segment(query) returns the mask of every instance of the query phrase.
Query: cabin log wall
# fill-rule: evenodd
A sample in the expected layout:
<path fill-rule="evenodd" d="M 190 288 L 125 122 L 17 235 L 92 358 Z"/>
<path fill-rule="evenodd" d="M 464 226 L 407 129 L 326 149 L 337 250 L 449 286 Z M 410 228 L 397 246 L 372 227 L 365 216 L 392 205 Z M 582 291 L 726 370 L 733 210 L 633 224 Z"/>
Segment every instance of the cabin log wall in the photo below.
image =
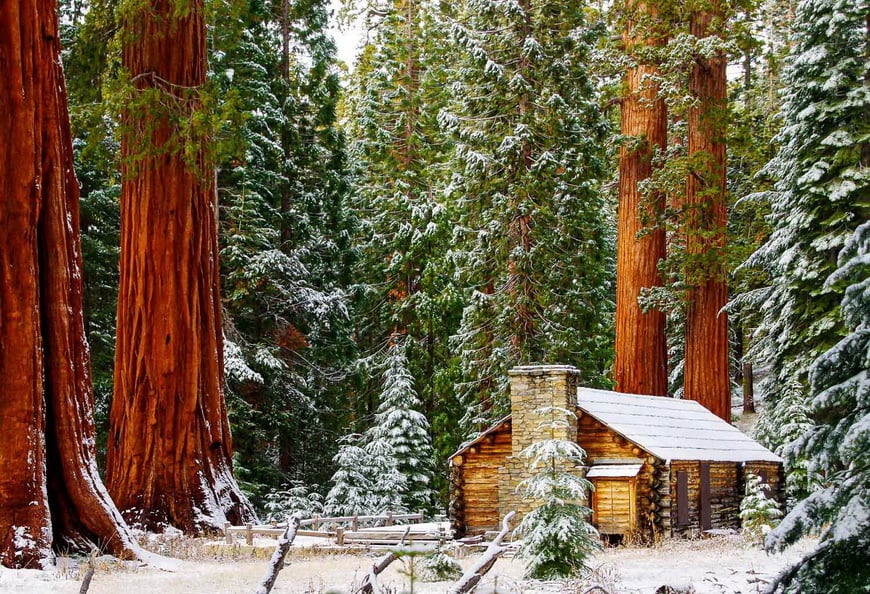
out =
<path fill-rule="evenodd" d="M 660 528 L 656 528 L 657 517 L 655 513 L 659 506 L 660 495 L 654 490 L 660 485 L 661 481 L 657 473 L 657 467 L 661 462 L 614 431 L 610 429 L 591 416 L 578 409 L 578 434 L 577 441 L 586 453 L 586 464 L 602 463 L 604 461 L 611 463 L 627 463 L 635 460 L 642 462 L 642 466 L 636 478 L 634 493 L 634 501 L 631 506 L 635 510 L 634 527 L 644 538 L 651 539 Z M 625 501 L 624 506 L 629 508 L 629 502 Z"/>
<path fill-rule="evenodd" d="M 762 477 L 769 488 L 767 495 L 774 498 L 778 502 L 781 511 L 785 511 L 786 498 L 784 469 L 782 465 L 774 462 L 747 462 L 741 474 L 740 492 L 742 495 L 745 491 L 745 485 L 746 475 L 750 473 L 755 474 Z"/>
<path fill-rule="evenodd" d="M 499 511 L 499 480 L 498 469 L 505 464 L 505 460 L 511 453 L 511 425 L 508 422 L 486 436 L 462 454 L 455 456 L 451 461 L 454 468 L 461 468 L 456 475 L 458 483 L 453 485 L 452 505 L 461 506 L 462 516 L 454 521 L 454 530 L 461 534 L 497 529 L 500 524 Z"/>

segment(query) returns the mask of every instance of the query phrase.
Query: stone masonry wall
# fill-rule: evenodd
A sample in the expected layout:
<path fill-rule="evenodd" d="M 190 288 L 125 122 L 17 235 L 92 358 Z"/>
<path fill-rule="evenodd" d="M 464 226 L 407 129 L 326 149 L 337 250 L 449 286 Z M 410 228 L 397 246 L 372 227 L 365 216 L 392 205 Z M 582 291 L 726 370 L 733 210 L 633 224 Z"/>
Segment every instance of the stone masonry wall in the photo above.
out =
<path fill-rule="evenodd" d="M 548 420 L 550 416 L 542 417 L 538 411 L 543 407 L 552 406 L 575 411 L 577 404 L 577 391 L 580 374 L 573 366 L 558 365 L 517 367 L 509 370 L 510 382 L 512 425 L 512 455 L 507 457 L 505 465 L 498 469 L 499 483 L 499 514 L 502 518 L 510 511 L 518 511 L 517 521 L 534 507 L 531 502 L 523 501 L 522 494 L 516 492 L 517 484 L 530 476 L 530 460 L 520 457 L 520 453 L 534 442 L 550 439 L 561 439 L 577 442 L 577 418 L 572 415 L 558 415 L 557 419 L 567 421 L 567 426 L 558 428 L 552 434 L 549 426 L 542 430 L 539 425 Z M 583 469 L 573 469 L 579 473 Z"/>

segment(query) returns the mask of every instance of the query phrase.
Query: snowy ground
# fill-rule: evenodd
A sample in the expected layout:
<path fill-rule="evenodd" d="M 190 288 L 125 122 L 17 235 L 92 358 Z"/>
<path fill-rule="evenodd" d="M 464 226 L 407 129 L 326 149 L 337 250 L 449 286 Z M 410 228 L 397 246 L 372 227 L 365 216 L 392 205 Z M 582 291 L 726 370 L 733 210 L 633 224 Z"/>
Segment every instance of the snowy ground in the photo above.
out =
<path fill-rule="evenodd" d="M 753 593 L 762 591 L 767 580 L 815 546 L 813 540 L 802 541 L 782 555 L 769 556 L 744 542 L 740 536 L 723 536 L 697 541 L 669 541 L 652 548 L 620 547 L 606 550 L 594 558 L 592 579 L 576 583 L 542 583 L 522 580 L 523 564 L 519 559 L 505 558 L 498 561 L 478 592 L 545 593 L 566 592 L 579 594 L 591 583 L 601 583 L 612 593 L 651 594 L 663 584 L 684 588 L 691 585 L 698 594 Z M 266 570 L 268 546 L 255 558 L 248 550 L 231 552 L 188 539 L 179 539 L 172 543 L 159 543 L 158 548 L 183 558 L 176 573 L 161 571 L 133 562 L 124 563 L 105 558 L 99 559 L 90 590 L 90 594 L 189 594 L 252 593 Z M 310 540 L 307 547 L 294 547 L 288 564 L 280 574 L 273 592 L 313 594 L 347 590 L 359 581 L 380 553 L 338 554 L 334 551 L 310 548 Z M 83 569 L 79 566 L 80 560 L 63 559 L 55 572 L 0 569 L 0 593 L 79 593 Z M 407 568 L 396 561 L 380 581 L 393 592 L 411 591 Z M 413 584 L 413 593 L 445 593 L 449 583 Z M 460 560 L 464 568 L 473 565 L 476 555 Z"/>

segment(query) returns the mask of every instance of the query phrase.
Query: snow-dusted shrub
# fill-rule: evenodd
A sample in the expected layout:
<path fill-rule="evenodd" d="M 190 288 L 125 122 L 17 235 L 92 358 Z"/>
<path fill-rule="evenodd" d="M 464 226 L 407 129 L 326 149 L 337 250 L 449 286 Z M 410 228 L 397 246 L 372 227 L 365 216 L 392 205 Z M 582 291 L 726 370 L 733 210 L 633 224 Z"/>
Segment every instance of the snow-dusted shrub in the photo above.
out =
<path fill-rule="evenodd" d="M 517 555 L 527 560 L 526 576 L 538 579 L 552 579 L 576 576 L 588 568 L 588 560 L 595 551 L 601 548 L 598 532 L 588 521 L 592 511 L 584 504 L 593 486 L 589 481 L 570 471 L 583 463 L 585 452 L 575 441 L 554 438 L 555 432 L 568 424 L 565 415 L 575 415 L 572 411 L 555 407 L 544 407 L 536 412 L 546 420 L 538 426 L 540 434 L 550 434 L 551 439 L 536 442 L 523 450 L 520 455 L 529 460 L 530 477 L 522 481 L 516 489 L 538 506 L 525 516 L 516 531 L 524 539 Z"/>
<path fill-rule="evenodd" d="M 285 521 L 290 515 L 298 514 L 303 518 L 309 518 L 316 514 L 322 515 L 324 510 L 323 505 L 323 497 L 317 492 L 312 490 L 300 481 L 293 481 L 290 485 L 284 485 L 281 489 L 270 492 L 266 497 L 266 502 L 265 506 L 268 520 Z"/>
<path fill-rule="evenodd" d="M 417 565 L 415 572 L 416 578 L 422 582 L 454 581 L 460 578 L 463 574 L 461 566 L 457 560 L 446 554 L 439 548 L 433 554 L 425 556 Z"/>
<path fill-rule="evenodd" d="M 764 483 L 760 476 L 750 473 L 746 480 L 745 495 L 740 505 L 740 516 L 744 535 L 754 542 L 760 543 L 767 534 L 778 522 L 782 515 L 779 505 L 774 498 L 768 497 Z"/>

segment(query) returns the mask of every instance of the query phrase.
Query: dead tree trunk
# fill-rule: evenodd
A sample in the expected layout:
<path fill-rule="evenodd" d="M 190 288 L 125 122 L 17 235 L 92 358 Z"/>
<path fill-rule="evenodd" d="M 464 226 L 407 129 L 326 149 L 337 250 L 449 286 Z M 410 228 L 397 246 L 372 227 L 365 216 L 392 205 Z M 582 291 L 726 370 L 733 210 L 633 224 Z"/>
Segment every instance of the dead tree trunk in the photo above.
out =
<path fill-rule="evenodd" d="M 629 393 L 667 395 L 667 350 L 665 338 L 665 314 L 657 309 L 643 313 L 638 301 L 642 289 L 662 285 L 657 264 L 667 256 L 665 230 L 656 225 L 656 218 L 664 210 L 664 195 L 659 193 L 643 197 L 639 184 L 649 178 L 653 170 L 652 160 L 656 150 L 667 146 L 667 107 L 651 77 L 658 71 L 654 65 L 641 63 L 628 71 L 625 78 L 626 92 L 622 100 L 621 117 L 621 133 L 630 139 L 619 150 L 616 340 L 615 377 L 617 390 Z M 642 2 L 636 4 L 628 0 L 628 13 L 638 13 L 636 18 L 629 17 L 623 36 L 626 51 L 630 52 L 637 47 L 663 43 L 663 38 L 648 29 L 638 29 L 638 20 L 655 21 L 655 10 Z M 645 229 L 654 228 L 641 237 L 637 235 Z"/>
<path fill-rule="evenodd" d="M 0 564 L 10 567 L 44 567 L 50 560 L 52 546 L 85 550 L 97 545 L 114 554 L 132 557 L 135 547 L 128 529 L 110 499 L 97 472 L 94 443 L 93 398 L 82 311 L 82 286 L 77 183 L 74 173 L 65 84 L 61 67 L 56 6 L 53 0 L 20 0 L 0 10 L 0 138 L 0 186 L 4 198 L 0 202 L 0 335 Z"/>
<path fill-rule="evenodd" d="M 725 174 L 726 157 L 727 105 L 726 55 L 721 50 L 709 58 L 698 56 L 693 64 L 689 79 L 690 93 L 698 102 L 688 113 L 688 154 L 691 165 L 687 184 L 686 205 L 687 279 L 689 287 L 686 320 L 685 373 L 685 398 L 698 401 L 722 419 L 730 422 L 730 394 L 729 347 L 727 315 L 721 309 L 728 303 L 724 254 L 727 222 Z M 693 12 L 691 16 L 690 31 L 698 39 L 713 35 L 710 24 L 721 17 L 721 6 L 715 0 L 709 10 Z"/>
<path fill-rule="evenodd" d="M 121 249 L 114 398 L 111 412 L 106 481 L 116 502 L 127 518 L 154 530 L 167 523 L 188 532 L 220 529 L 226 520 L 238 525 L 255 517 L 233 476 L 231 439 L 224 397 L 223 350 L 218 281 L 217 207 L 214 177 L 207 160 L 208 137 L 187 125 L 197 119 L 206 72 L 206 37 L 202 0 L 190 0 L 182 12 L 173 0 L 155 0 L 129 13 L 123 24 L 126 41 L 122 59 L 132 78 L 131 108 L 124 116 L 124 175 L 121 197 Z"/>
<path fill-rule="evenodd" d="M 754 388 L 754 374 L 752 361 L 744 361 L 742 364 L 742 383 L 743 405 L 743 413 L 755 413 Z"/>
<path fill-rule="evenodd" d="M 461 579 L 448 590 L 448 594 L 466 594 L 473 591 L 481 580 L 492 567 L 500 556 L 504 553 L 505 549 L 502 543 L 510 529 L 510 523 L 516 512 L 511 511 L 505 516 L 502 522 L 502 529 L 493 541 L 489 545 L 479 561 L 463 575 Z"/>
<path fill-rule="evenodd" d="M 277 579 L 278 574 L 284 566 L 284 561 L 295 538 L 300 524 L 300 516 L 295 514 L 288 521 L 288 525 L 284 533 L 279 540 L 270 562 L 269 570 L 255 594 L 269 594 L 274 586 Z"/>

